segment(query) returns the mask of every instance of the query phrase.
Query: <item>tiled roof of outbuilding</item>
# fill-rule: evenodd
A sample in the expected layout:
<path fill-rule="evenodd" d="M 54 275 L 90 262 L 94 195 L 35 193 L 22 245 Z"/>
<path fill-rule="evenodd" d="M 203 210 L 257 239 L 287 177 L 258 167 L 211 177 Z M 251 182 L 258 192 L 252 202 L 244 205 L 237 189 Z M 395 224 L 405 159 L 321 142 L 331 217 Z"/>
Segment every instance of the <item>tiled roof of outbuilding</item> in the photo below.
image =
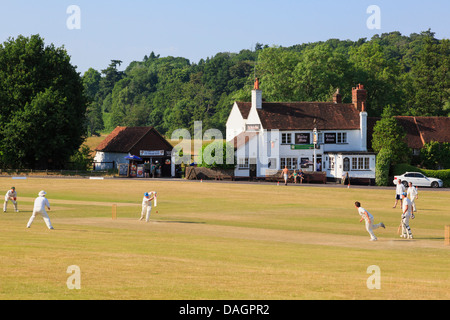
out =
<path fill-rule="evenodd" d="M 134 151 L 133 148 L 138 144 L 140 144 L 148 150 L 171 150 L 172 147 L 169 142 L 162 137 L 153 127 L 124 127 L 118 126 L 97 146 L 96 151 L 107 152 L 128 153 Z M 153 136 L 143 143 L 142 140 L 149 134 L 153 132 Z"/>

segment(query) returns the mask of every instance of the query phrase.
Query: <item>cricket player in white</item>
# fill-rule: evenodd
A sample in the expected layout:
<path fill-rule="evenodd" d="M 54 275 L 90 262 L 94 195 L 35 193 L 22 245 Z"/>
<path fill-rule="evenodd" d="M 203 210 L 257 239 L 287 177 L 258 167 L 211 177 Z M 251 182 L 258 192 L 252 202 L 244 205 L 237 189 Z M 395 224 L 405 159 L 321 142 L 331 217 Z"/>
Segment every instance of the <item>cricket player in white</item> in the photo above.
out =
<path fill-rule="evenodd" d="M 37 214 L 39 214 L 43 217 L 44 221 L 49 229 L 54 229 L 51 223 L 48 215 L 46 211 L 46 206 L 50 211 L 50 205 L 48 200 L 45 196 L 46 192 L 42 190 L 42 191 L 39 192 L 39 196 L 35 199 L 33 211 L 32 215 L 29 220 L 26 228 L 30 228 Z"/>
<path fill-rule="evenodd" d="M 361 205 L 359 201 L 355 202 L 355 207 L 357 208 L 358 212 L 361 217 L 360 222 L 365 221 L 366 230 L 367 230 L 371 237 L 370 241 L 377 241 L 377 238 L 374 233 L 373 230 L 377 229 L 380 227 L 385 228 L 385 226 L 383 222 L 382 222 L 378 224 L 374 225 L 374 218 L 368 211 L 361 207 Z"/>
<path fill-rule="evenodd" d="M 402 183 L 401 179 L 399 179 L 397 180 L 396 193 L 395 203 L 393 207 L 394 208 L 396 208 L 398 201 L 400 200 L 402 204 L 402 198 L 401 196 L 403 192 L 406 192 L 406 188 L 405 187 Z"/>
<path fill-rule="evenodd" d="M 402 207 L 402 233 L 400 237 L 409 239 L 413 239 L 413 237 L 409 224 L 410 218 L 414 219 L 414 215 L 412 212 L 412 205 L 410 199 L 407 198 L 407 194 L 405 191 L 402 195 L 403 200 Z"/>
<path fill-rule="evenodd" d="M 13 203 L 15 210 L 15 212 L 19 212 L 18 208 L 17 207 L 17 193 L 15 189 L 15 187 L 11 187 L 11 189 L 7 191 L 7 192 L 5 195 L 5 199 L 3 207 L 3 212 L 5 212 L 7 211 L 7 207 L 8 201 L 11 201 Z"/>
<path fill-rule="evenodd" d="M 141 216 L 139 220 L 142 221 L 144 218 L 145 215 L 146 222 L 149 222 L 149 220 L 152 208 L 151 203 L 151 202 L 156 196 L 156 192 L 153 191 L 149 193 L 146 192 L 144 195 L 142 202 L 142 207 Z"/>
<path fill-rule="evenodd" d="M 417 212 L 416 207 L 415 200 L 418 199 L 418 192 L 417 187 L 414 187 L 410 181 L 409 183 L 409 187 L 407 191 L 407 194 L 412 204 L 412 208 L 413 212 Z"/>

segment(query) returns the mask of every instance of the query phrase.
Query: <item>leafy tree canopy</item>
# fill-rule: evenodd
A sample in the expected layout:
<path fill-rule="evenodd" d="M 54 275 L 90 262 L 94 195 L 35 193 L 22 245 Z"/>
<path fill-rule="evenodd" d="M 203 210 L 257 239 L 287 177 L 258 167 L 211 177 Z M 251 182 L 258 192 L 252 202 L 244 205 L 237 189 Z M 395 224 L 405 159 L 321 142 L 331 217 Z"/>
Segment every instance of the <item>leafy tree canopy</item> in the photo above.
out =
<path fill-rule="evenodd" d="M 0 134 L 1 166 L 17 168 L 61 168 L 78 149 L 84 140 L 86 120 L 85 115 L 87 102 L 83 92 L 84 88 L 79 74 L 70 62 L 70 58 L 63 47 L 57 49 L 53 44 L 45 46 L 43 39 L 37 34 L 30 37 L 18 36 L 17 39 L 10 38 L 0 46 Z"/>

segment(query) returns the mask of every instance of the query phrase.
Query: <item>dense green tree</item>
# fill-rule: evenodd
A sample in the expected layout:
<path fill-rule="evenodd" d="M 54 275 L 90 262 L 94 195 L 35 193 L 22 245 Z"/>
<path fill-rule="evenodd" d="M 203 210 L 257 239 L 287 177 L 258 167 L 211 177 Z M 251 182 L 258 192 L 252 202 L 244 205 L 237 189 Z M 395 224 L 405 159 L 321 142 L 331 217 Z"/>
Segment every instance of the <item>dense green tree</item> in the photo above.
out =
<path fill-rule="evenodd" d="M 450 101 L 450 41 L 447 39 L 437 42 L 432 37 L 427 37 L 424 42 L 423 50 L 418 53 L 417 58 L 413 63 L 410 74 L 412 84 L 409 88 L 407 104 L 411 115 L 418 116 L 449 115 L 445 108 L 446 104 Z"/>
<path fill-rule="evenodd" d="M 392 165 L 409 162 L 409 158 L 411 151 L 408 147 L 405 140 L 406 134 L 404 130 L 397 122 L 397 121 L 393 115 L 393 111 L 388 105 L 384 111 L 381 119 L 375 123 L 372 143 L 372 147 L 374 151 L 378 153 L 382 150 L 389 151 L 391 152 L 391 157 L 390 161 Z"/>
<path fill-rule="evenodd" d="M 87 101 L 83 93 L 84 88 L 80 76 L 75 67 L 71 65 L 69 56 L 64 48 L 56 48 L 53 44 L 45 46 L 43 39 L 37 34 L 30 37 L 19 36 L 15 39 L 10 38 L 0 46 L 0 149 L 3 154 L 0 162 L 3 167 L 30 168 L 62 168 L 71 156 L 78 150 L 84 139 L 86 131 L 86 119 L 85 115 Z"/>
<path fill-rule="evenodd" d="M 162 57 L 152 52 L 141 61 L 132 61 L 123 72 L 117 70 L 122 61 L 113 59 L 109 66 L 100 72 L 101 78 L 98 82 L 98 72 L 91 70 L 84 76 L 86 95 L 98 97 L 97 104 L 90 105 L 88 115 L 90 127 L 96 122 L 99 105 L 101 110 L 106 132 L 118 125 L 152 125 L 163 134 L 168 134 L 182 126 L 191 130 L 194 121 L 202 121 L 204 130 L 215 127 L 225 133 L 225 124 L 233 102 L 237 100 L 250 101 L 255 76 L 260 78 L 265 101 L 329 101 L 336 89 L 340 87 L 344 102 L 351 102 L 351 88 L 361 82 L 368 90 L 367 108 L 370 116 L 380 116 L 386 106 L 390 105 L 397 115 L 446 115 L 450 112 L 448 58 L 448 40 L 439 40 L 434 37 L 434 33 L 430 30 L 406 36 L 397 31 L 373 36 L 370 40 L 363 38 L 356 41 L 334 39 L 285 47 L 257 44 L 253 50 L 243 49 L 239 53 L 221 52 L 195 63 L 181 57 Z M 98 91 L 94 94 L 97 83 Z"/>
<path fill-rule="evenodd" d="M 390 57 L 386 49 L 376 41 L 371 41 L 360 46 L 351 48 L 349 52 L 349 58 L 355 69 L 354 74 L 354 83 L 362 83 L 368 89 L 367 110 L 371 116 L 380 116 L 385 106 L 390 105 L 399 109 L 401 102 L 401 92 L 399 77 L 401 69 L 399 62 L 395 59 Z"/>
<path fill-rule="evenodd" d="M 98 95 L 100 87 L 101 73 L 92 68 L 89 68 L 89 70 L 85 72 L 82 78 L 84 89 L 84 93 L 88 99 L 88 103 L 86 115 L 87 119 L 87 131 L 88 135 L 97 135 L 104 129 L 104 125 L 101 104 L 101 100 Z"/>
<path fill-rule="evenodd" d="M 425 144 L 420 153 L 420 159 L 421 163 L 425 168 L 434 170 L 443 169 L 450 169 L 450 143 L 446 142 L 445 143 L 441 143 L 434 141 Z"/>

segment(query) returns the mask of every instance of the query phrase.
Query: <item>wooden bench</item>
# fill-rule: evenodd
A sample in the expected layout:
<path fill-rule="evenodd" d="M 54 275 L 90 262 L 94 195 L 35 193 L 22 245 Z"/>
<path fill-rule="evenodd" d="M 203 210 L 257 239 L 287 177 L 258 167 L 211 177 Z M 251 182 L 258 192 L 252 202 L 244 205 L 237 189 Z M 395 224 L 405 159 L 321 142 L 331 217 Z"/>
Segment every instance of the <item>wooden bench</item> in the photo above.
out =
<path fill-rule="evenodd" d="M 325 171 L 320 171 L 318 172 L 304 172 L 304 182 L 310 183 L 311 182 L 318 182 L 326 184 L 327 179 Z"/>
<path fill-rule="evenodd" d="M 215 176 L 215 180 L 228 180 L 233 181 L 235 180 L 234 176 L 223 174 L 218 174 Z"/>

